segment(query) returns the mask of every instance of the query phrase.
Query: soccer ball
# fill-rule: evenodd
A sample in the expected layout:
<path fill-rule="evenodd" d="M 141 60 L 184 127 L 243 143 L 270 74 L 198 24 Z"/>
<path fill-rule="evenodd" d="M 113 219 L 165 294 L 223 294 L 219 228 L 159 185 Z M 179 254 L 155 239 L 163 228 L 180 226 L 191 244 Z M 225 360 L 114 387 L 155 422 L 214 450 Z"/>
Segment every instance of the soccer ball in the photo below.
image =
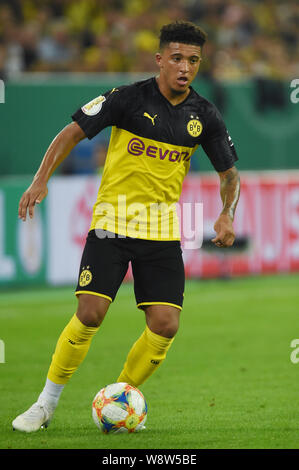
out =
<path fill-rule="evenodd" d="M 92 404 L 92 417 L 97 427 L 104 433 L 116 433 L 127 432 L 131 433 L 142 429 L 147 417 L 147 405 L 144 397 L 140 390 L 126 383 L 115 383 L 106 386 L 99 391 L 94 398 Z"/>

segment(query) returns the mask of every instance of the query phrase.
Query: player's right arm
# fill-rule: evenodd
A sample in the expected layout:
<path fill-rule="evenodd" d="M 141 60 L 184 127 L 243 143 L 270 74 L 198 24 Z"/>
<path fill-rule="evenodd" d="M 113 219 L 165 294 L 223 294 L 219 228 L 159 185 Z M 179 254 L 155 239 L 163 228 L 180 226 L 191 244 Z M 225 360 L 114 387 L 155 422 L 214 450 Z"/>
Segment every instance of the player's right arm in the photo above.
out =
<path fill-rule="evenodd" d="M 20 199 L 18 217 L 24 221 L 26 221 L 27 209 L 31 219 L 34 215 L 34 210 L 35 204 L 39 204 L 46 196 L 48 192 L 47 183 L 49 179 L 55 170 L 63 161 L 77 144 L 87 136 L 76 122 L 72 122 L 65 127 L 54 139 L 51 143 L 46 152 L 39 168 L 33 179 L 32 183 L 24 193 Z"/>

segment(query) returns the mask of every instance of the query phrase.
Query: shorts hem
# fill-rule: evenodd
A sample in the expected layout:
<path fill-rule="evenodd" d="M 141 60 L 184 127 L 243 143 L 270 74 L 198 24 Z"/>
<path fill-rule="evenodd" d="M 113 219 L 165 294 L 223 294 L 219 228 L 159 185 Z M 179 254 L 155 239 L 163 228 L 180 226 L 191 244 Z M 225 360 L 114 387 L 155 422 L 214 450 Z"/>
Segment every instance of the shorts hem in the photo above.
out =
<path fill-rule="evenodd" d="M 177 304 L 166 302 L 154 302 L 148 301 L 150 302 L 146 302 L 138 303 L 137 306 L 139 308 L 143 307 L 141 306 L 158 305 L 165 305 L 172 306 L 181 310 L 182 310 L 182 306 L 181 306 Z"/>
<path fill-rule="evenodd" d="M 108 299 L 111 302 L 113 302 L 113 299 L 111 297 L 104 294 L 99 293 L 91 291 L 79 290 L 80 291 L 75 291 L 75 295 L 80 294 L 88 294 L 97 296 Z"/>

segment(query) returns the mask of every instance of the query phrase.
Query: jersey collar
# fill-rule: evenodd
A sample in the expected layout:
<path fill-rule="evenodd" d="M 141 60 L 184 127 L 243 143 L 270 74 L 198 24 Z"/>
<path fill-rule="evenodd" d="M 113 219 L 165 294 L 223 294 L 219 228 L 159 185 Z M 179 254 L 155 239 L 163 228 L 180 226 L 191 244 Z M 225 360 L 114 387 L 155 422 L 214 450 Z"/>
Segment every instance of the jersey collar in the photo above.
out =
<path fill-rule="evenodd" d="M 156 90 L 160 95 L 167 103 L 169 106 L 175 109 L 183 105 L 187 102 L 191 95 L 193 95 L 194 91 L 191 85 L 190 87 L 189 85 L 190 91 L 187 97 L 180 103 L 176 105 L 174 105 L 162 94 L 160 90 L 157 82 L 156 77 L 152 77 L 152 81 L 153 85 Z"/>

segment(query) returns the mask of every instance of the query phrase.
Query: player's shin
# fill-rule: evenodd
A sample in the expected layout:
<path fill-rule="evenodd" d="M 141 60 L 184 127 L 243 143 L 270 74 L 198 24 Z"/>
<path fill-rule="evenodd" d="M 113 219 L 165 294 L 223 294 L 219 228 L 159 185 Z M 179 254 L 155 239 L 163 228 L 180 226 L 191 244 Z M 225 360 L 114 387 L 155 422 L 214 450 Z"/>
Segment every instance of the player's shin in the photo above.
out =
<path fill-rule="evenodd" d="M 55 396 L 58 401 L 58 400 L 63 387 L 65 385 L 81 363 L 85 357 L 89 349 L 93 337 L 100 327 L 87 327 L 81 322 L 75 314 L 66 326 L 60 336 L 57 343 L 55 351 L 52 357 L 52 361 L 48 372 L 46 385 L 41 395 L 45 398 L 55 400 Z"/>
<path fill-rule="evenodd" d="M 167 338 L 154 333 L 146 326 L 145 330 L 138 340 L 134 344 L 129 353 L 123 369 L 116 382 L 126 382 L 136 387 L 137 387 L 150 377 L 162 363 L 166 357 L 167 352 L 175 338 Z"/>

